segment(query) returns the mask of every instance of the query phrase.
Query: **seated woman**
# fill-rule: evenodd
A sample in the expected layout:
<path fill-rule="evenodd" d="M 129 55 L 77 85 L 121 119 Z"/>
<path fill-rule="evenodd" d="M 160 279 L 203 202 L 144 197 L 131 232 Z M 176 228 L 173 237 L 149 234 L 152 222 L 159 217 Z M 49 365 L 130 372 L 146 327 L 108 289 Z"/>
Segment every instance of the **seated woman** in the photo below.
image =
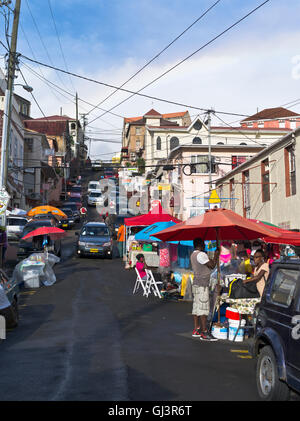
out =
<path fill-rule="evenodd" d="M 146 269 L 148 268 L 146 262 L 145 264 L 145 259 L 143 254 L 138 254 L 136 257 L 137 261 L 136 265 L 136 269 L 137 269 L 142 280 L 146 280 L 147 278 L 147 274 L 145 270 Z"/>
<path fill-rule="evenodd" d="M 253 257 L 254 259 L 254 266 L 255 266 L 253 274 L 250 278 L 243 280 L 243 283 L 254 282 L 256 283 L 256 287 L 259 293 L 260 297 L 262 296 L 269 273 L 269 267 L 268 263 L 265 262 L 265 258 L 263 250 L 259 249 L 257 249 Z"/>

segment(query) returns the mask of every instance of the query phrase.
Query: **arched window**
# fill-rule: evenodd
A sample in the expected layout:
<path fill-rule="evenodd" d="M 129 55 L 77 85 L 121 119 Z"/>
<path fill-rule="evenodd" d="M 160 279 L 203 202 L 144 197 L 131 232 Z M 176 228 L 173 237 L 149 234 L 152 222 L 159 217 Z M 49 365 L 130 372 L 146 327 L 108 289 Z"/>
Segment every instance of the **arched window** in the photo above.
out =
<path fill-rule="evenodd" d="M 244 146 L 248 144 L 244 142 L 243 142 L 241 143 L 240 144 L 240 145 L 244 145 Z"/>
<path fill-rule="evenodd" d="M 193 128 L 196 130 L 201 130 L 202 126 L 202 123 L 198 120 L 194 123 Z"/>
<path fill-rule="evenodd" d="M 74 130 L 76 129 L 76 125 L 73 121 L 73 123 L 71 123 L 71 129 Z"/>
<path fill-rule="evenodd" d="M 224 145 L 224 143 L 222 142 L 218 142 L 217 145 Z"/>
<path fill-rule="evenodd" d="M 156 140 L 156 148 L 157 150 L 161 150 L 161 139 L 159 135 Z"/>
<path fill-rule="evenodd" d="M 202 144 L 202 139 L 199 137 L 194 137 L 192 143 L 195 144 Z"/>
<path fill-rule="evenodd" d="M 170 150 L 172 150 L 177 147 L 179 146 L 179 139 L 176 137 L 172 137 L 170 140 Z"/>

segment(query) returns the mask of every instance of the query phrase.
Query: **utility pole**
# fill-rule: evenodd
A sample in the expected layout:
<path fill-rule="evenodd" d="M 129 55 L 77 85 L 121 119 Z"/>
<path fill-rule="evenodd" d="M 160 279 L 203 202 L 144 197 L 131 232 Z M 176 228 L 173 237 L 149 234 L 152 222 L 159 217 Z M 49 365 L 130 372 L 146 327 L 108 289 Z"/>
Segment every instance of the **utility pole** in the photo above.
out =
<path fill-rule="evenodd" d="M 6 235 L 6 209 L 10 198 L 6 190 L 7 186 L 8 163 L 9 159 L 10 134 L 11 128 L 12 107 L 15 72 L 17 60 L 17 56 L 16 52 L 18 31 L 20 10 L 21 6 L 21 0 L 16 0 L 15 6 L 12 32 L 7 65 L 7 83 L 5 95 L 3 119 L 1 153 L 0 176 L 0 190 L 3 213 L 1 215 L 1 228 L 0 255 L 0 266 L 3 267 L 3 261 L 2 254 L 4 243 L 4 239 Z M 8 3 L 0 3 L 0 6 L 4 5 L 8 5 Z"/>
<path fill-rule="evenodd" d="M 212 165 L 211 146 L 211 113 L 214 111 L 212 110 L 208 110 L 208 117 L 207 121 L 208 133 L 208 151 L 209 157 L 208 155 L 209 171 L 209 187 L 211 191 L 212 185 Z"/>
<path fill-rule="evenodd" d="M 76 166 L 76 175 L 79 176 L 80 174 L 80 155 L 79 150 L 80 152 L 79 141 L 79 131 L 78 120 L 79 116 L 78 111 L 78 93 L 76 92 L 75 100 L 76 110 L 76 141 L 75 148 Z"/>
<path fill-rule="evenodd" d="M 18 31 L 20 11 L 21 5 L 21 0 L 16 0 L 14 14 L 13 27 L 12 29 L 11 42 L 8 60 L 7 81 L 7 88 L 5 94 L 5 99 L 3 121 L 2 141 L 1 152 L 0 182 L 0 189 L 5 189 L 7 185 L 8 162 L 9 158 L 10 134 L 11 121 L 12 113 L 13 91 L 14 84 L 15 72 L 17 60 L 16 52 Z"/>

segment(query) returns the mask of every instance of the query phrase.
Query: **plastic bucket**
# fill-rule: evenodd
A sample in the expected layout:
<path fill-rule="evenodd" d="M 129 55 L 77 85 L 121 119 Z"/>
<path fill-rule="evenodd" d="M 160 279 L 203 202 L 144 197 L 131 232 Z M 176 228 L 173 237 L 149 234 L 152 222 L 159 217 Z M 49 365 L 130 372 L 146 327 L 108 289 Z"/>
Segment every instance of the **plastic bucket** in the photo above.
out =
<path fill-rule="evenodd" d="M 246 321 L 243 319 L 240 324 L 240 328 L 238 331 L 239 323 L 239 321 L 231 320 L 229 320 L 229 333 L 228 338 L 230 341 L 241 342 L 243 341 L 244 337 L 244 328 Z M 236 336 L 235 340 L 234 341 L 235 334 Z"/>
<path fill-rule="evenodd" d="M 214 325 L 212 327 L 211 333 L 215 338 L 220 339 L 227 340 L 228 338 L 228 331 L 227 327 L 221 327 Z"/>
<path fill-rule="evenodd" d="M 235 309 L 230 307 L 227 307 L 225 315 L 229 320 L 239 320 L 239 314 L 238 310 Z"/>

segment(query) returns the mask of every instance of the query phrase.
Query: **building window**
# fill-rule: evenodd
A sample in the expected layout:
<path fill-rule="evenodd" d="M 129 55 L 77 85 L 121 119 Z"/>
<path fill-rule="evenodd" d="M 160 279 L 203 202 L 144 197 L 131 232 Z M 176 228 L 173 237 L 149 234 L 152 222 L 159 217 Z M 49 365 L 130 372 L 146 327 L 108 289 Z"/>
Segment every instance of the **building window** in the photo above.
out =
<path fill-rule="evenodd" d="M 161 150 L 161 139 L 159 135 L 156 140 L 156 148 L 157 150 Z"/>
<path fill-rule="evenodd" d="M 176 137 L 172 137 L 170 140 L 170 150 L 172 150 L 179 146 L 179 139 Z"/>
<path fill-rule="evenodd" d="M 296 194 L 296 172 L 295 155 L 294 148 L 291 146 L 284 149 L 285 171 L 286 196 L 288 197 Z"/>
<path fill-rule="evenodd" d="M 270 183 L 269 164 L 269 159 L 265 159 L 261 164 L 261 172 L 262 192 L 262 202 L 266 202 L 270 200 Z"/>
<path fill-rule="evenodd" d="M 290 122 L 290 127 L 292 130 L 296 129 L 296 122 L 297 121 L 293 120 L 291 121 Z"/>
<path fill-rule="evenodd" d="M 285 128 L 285 121 L 284 120 L 280 120 L 279 123 L 279 128 Z"/>
<path fill-rule="evenodd" d="M 141 145 L 140 139 L 139 141 L 137 138 L 136 143 L 136 149 L 140 149 Z"/>
<path fill-rule="evenodd" d="M 243 199 L 243 216 L 247 218 L 250 218 L 251 203 L 250 200 L 250 183 L 249 185 L 250 180 L 249 171 L 247 170 L 242 173 L 242 177 Z"/>
<path fill-rule="evenodd" d="M 205 174 L 209 173 L 209 160 L 207 155 L 192 155 L 191 158 L 191 164 L 195 164 L 191 166 L 191 174 L 195 174 L 200 173 L 198 174 L 204 173 Z M 211 164 L 211 173 L 215 173 L 216 171 L 215 157 L 213 155 L 211 158 L 212 163 Z"/>
<path fill-rule="evenodd" d="M 258 121 L 258 128 L 264 128 L 264 122 L 262 121 Z"/>
<path fill-rule="evenodd" d="M 233 211 L 235 211 L 235 186 L 234 177 L 232 180 L 231 178 L 229 183 L 230 201 L 230 209 Z"/>
<path fill-rule="evenodd" d="M 197 131 L 201 130 L 202 126 L 202 124 L 198 119 L 194 124 L 193 126 L 194 130 L 198 130 Z"/>
<path fill-rule="evenodd" d="M 240 145 L 245 146 L 248 144 L 244 142 L 243 142 L 241 143 L 240 144 Z"/>
<path fill-rule="evenodd" d="M 28 152 L 33 152 L 33 138 L 26 138 L 26 143 Z"/>
<path fill-rule="evenodd" d="M 75 130 L 76 129 L 76 125 L 73 121 L 73 123 L 71 123 L 71 130 Z"/>
<path fill-rule="evenodd" d="M 141 128 L 140 127 L 136 127 L 135 131 L 136 133 L 136 135 L 141 135 Z"/>
<path fill-rule="evenodd" d="M 195 144 L 202 144 L 202 141 L 200 137 L 194 137 L 192 143 Z"/>
<path fill-rule="evenodd" d="M 224 145 L 224 143 L 222 142 L 218 142 L 217 145 Z"/>
<path fill-rule="evenodd" d="M 247 160 L 247 157 L 245 156 L 232 156 L 232 169 L 236 168 L 237 167 L 243 163 Z"/>

